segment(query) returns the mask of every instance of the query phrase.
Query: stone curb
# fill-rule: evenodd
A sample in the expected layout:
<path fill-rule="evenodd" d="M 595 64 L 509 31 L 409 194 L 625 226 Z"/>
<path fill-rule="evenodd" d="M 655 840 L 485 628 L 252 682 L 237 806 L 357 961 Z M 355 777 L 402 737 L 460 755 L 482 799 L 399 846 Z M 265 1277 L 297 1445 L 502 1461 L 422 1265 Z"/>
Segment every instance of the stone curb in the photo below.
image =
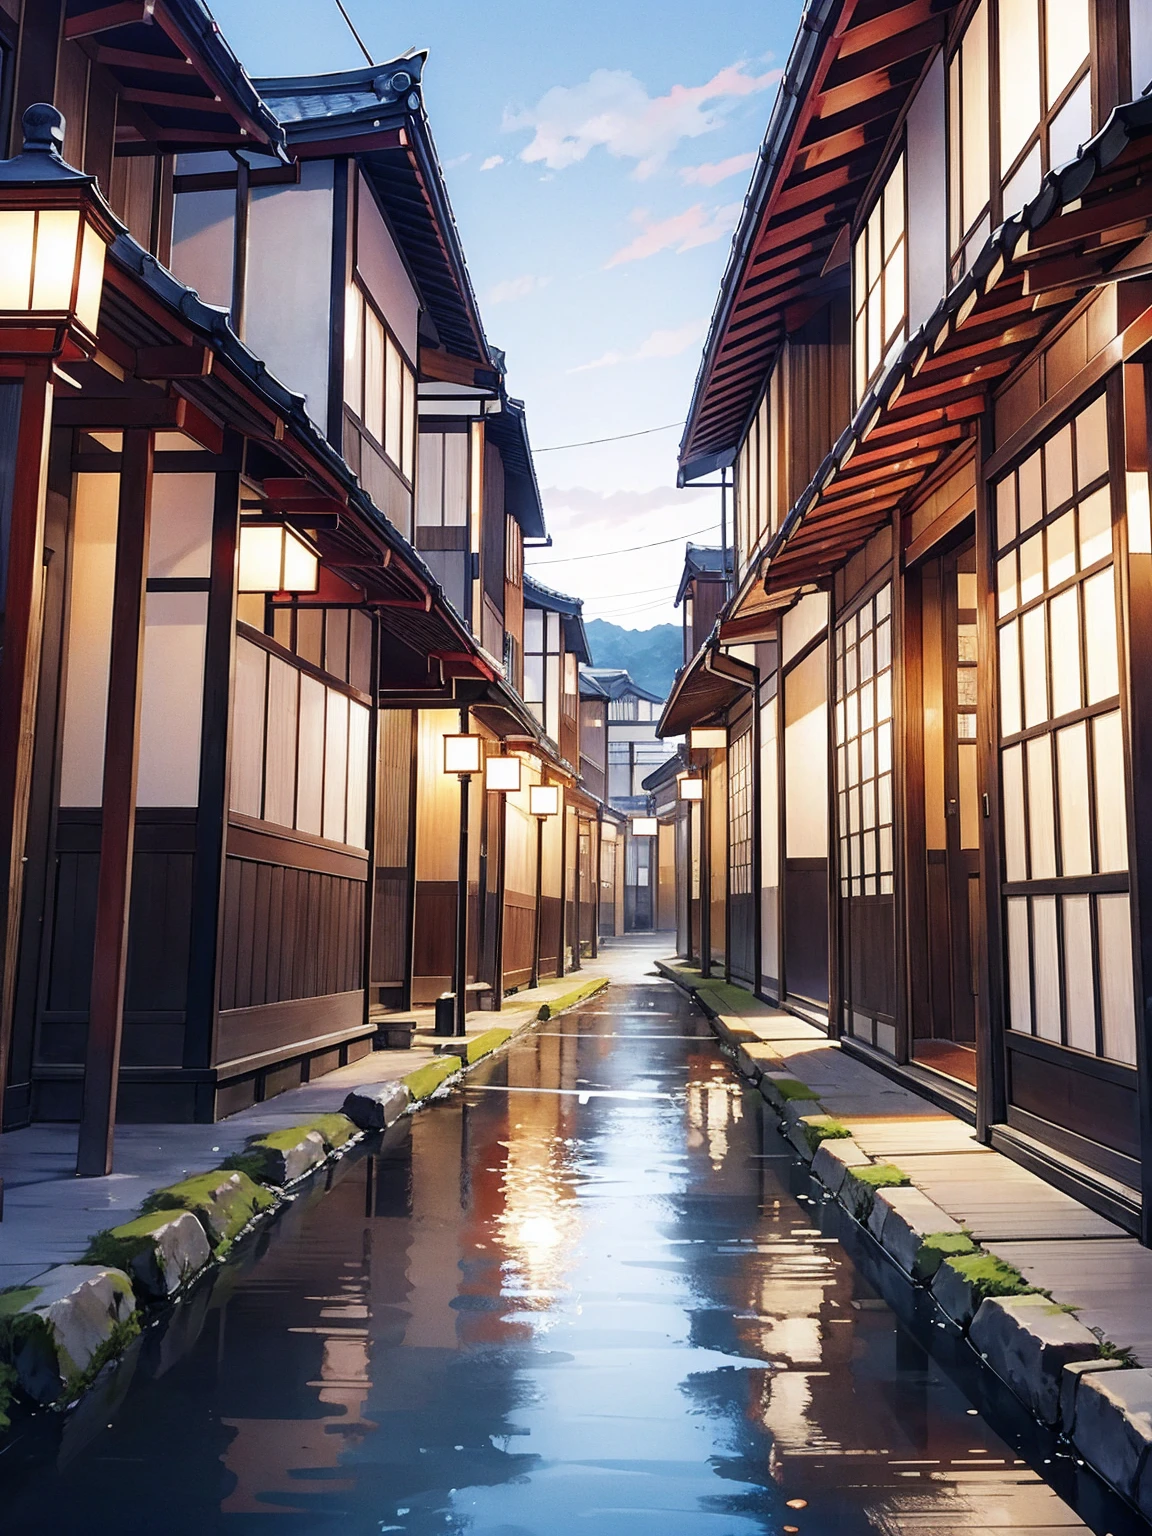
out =
<path fill-rule="evenodd" d="M 7 1351 L 23 1392 L 39 1404 L 58 1402 L 63 1395 L 78 1396 L 114 1349 L 117 1340 L 135 1322 L 136 1306 L 130 1278 L 118 1269 L 97 1265 L 60 1265 L 40 1278 L 40 1282 L 7 1295 L 18 1304 L 0 1311 L 5 1327 Z"/>
<path fill-rule="evenodd" d="M 538 1021 L 547 1022 L 565 1010 L 605 989 L 609 984 L 609 976 L 592 978 L 554 999 L 544 1002 L 540 1007 L 536 1016 Z"/>
<path fill-rule="evenodd" d="M 1152 1520 L 1152 1370 L 1132 1367 L 1125 1360 L 1100 1356 L 1101 1340 L 1048 1297 L 1034 1292 L 1013 1296 L 985 1296 L 957 1260 L 987 1257 L 956 1222 L 913 1185 L 872 1189 L 852 1171 L 874 1163 L 853 1139 L 825 1139 L 811 1158 L 811 1174 L 878 1242 L 885 1252 L 916 1283 L 930 1285 L 934 1301 L 965 1332 L 988 1366 L 1040 1420 L 1068 1434 L 1087 1464 L 1147 1518 Z M 819 1099 L 792 1100 L 773 1085 L 785 1077 L 759 1069 L 760 1094 L 779 1114 L 785 1135 L 804 1157 L 809 1151 L 796 1140 L 802 1121 L 824 1114 Z M 758 1064 L 747 1043 L 738 1040 L 709 1004 L 705 986 L 695 986 L 663 962 L 656 966 L 667 979 L 698 999 L 719 1038 L 738 1045 L 736 1067 L 749 1078 Z M 943 1251 L 948 1243 L 970 1245 L 971 1253 L 952 1256 Z"/>

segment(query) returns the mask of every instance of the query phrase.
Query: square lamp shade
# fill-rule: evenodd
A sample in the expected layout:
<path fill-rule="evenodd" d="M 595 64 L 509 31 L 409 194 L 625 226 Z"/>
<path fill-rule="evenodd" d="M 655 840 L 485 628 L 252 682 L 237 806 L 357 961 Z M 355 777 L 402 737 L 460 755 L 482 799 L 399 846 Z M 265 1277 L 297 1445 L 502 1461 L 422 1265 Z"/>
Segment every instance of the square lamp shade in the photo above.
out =
<path fill-rule="evenodd" d="M 514 793 L 520 791 L 522 765 L 520 757 L 512 755 L 489 756 L 485 763 L 485 786 L 487 790 Z"/>
<path fill-rule="evenodd" d="M 692 727 L 690 731 L 690 747 L 695 750 L 724 750 L 727 746 L 727 732 L 725 727 Z"/>
<path fill-rule="evenodd" d="M 319 555 L 312 545 L 292 528 L 281 524 L 251 523 L 241 525 L 239 542 L 238 589 L 241 593 L 315 592 L 319 585 Z"/>
<path fill-rule="evenodd" d="M 443 771 L 448 774 L 469 775 L 479 772 L 481 763 L 481 737 L 474 734 L 446 734 L 443 739 L 444 743 L 444 760 Z"/>
<path fill-rule="evenodd" d="M 703 778 L 697 775 L 683 774 L 678 777 L 678 799 L 683 802 L 701 802 L 703 798 Z"/>
<path fill-rule="evenodd" d="M 629 829 L 633 837 L 656 837 L 658 833 L 658 820 L 654 817 L 635 817 L 631 819 Z"/>
<path fill-rule="evenodd" d="M 533 816 L 540 817 L 549 817 L 558 813 L 559 807 L 559 787 L 551 784 L 531 785 L 529 793 L 530 811 Z"/>

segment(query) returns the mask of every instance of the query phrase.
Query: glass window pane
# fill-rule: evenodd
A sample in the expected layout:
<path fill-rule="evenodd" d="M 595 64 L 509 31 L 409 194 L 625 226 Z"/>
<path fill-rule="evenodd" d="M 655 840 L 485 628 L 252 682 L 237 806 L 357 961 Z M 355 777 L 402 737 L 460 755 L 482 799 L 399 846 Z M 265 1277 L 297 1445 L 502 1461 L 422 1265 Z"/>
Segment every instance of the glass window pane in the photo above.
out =
<path fill-rule="evenodd" d="M 1114 711 L 1092 721 L 1097 813 L 1097 869 L 1101 872 L 1120 871 L 1128 869 L 1125 779 L 1121 719 L 1119 711 Z"/>
<path fill-rule="evenodd" d="M 1081 145 L 1091 137 L 1091 78 L 1086 75 L 1052 122 L 1049 131 L 1049 162 L 1052 167 L 1059 167 L 1074 159 Z"/>
<path fill-rule="evenodd" d="M 1023 746 L 1017 745 L 1004 750 L 1001 757 L 1005 870 L 1005 879 L 1011 883 L 1028 879 L 1026 856 L 1026 827 L 1024 797 Z"/>
<path fill-rule="evenodd" d="M 543 633 L 544 617 L 542 610 L 534 607 L 525 607 L 523 617 L 523 644 L 525 652 L 541 652 L 544 647 Z"/>
<path fill-rule="evenodd" d="M 373 310 L 365 307 L 365 384 L 363 424 L 379 443 L 383 438 L 384 384 L 384 352 L 385 334 L 381 323 Z"/>
<path fill-rule="evenodd" d="M 1002 548 L 1016 537 L 1016 491 L 1015 476 L 1010 474 L 996 486 L 997 533 L 998 547 Z"/>
<path fill-rule="evenodd" d="M 1046 443 L 1043 449 L 1046 490 L 1046 504 L 1050 513 L 1070 498 L 1073 493 L 1072 454 L 1072 431 L 1070 423 Z"/>
<path fill-rule="evenodd" d="M 1041 454 L 1038 449 L 1019 469 L 1019 518 L 1021 531 L 1028 529 L 1041 519 L 1043 513 L 1041 483 Z"/>
<path fill-rule="evenodd" d="M 999 0 L 998 26 L 1001 80 L 1012 85 L 1001 91 L 1000 128 L 1000 161 L 1002 168 L 1007 169 L 1015 159 L 1037 126 L 1041 117 L 1039 23 L 1038 0 Z"/>
<path fill-rule="evenodd" d="M 1030 1034 L 1032 1030 L 1031 980 L 1028 926 L 1028 905 L 1026 897 L 1014 897 L 1007 901 L 1008 953 L 1010 1029 Z"/>
<path fill-rule="evenodd" d="M 1002 191 L 1002 212 L 1005 219 L 1019 212 L 1027 202 L 1036 195 L 1042 179 L 1043 169 L 1040 143 L 1036 142 L 1004 185 Z"/>
<path fill-rule="evenodd" d="M 382 442 L 386 452 L 396 466 L 400 466 L 402 457 L 403 397 L 403 359 L 391 336 L 386 336 L 386 374 L 384 435 Z"/>
<path fill-rule="evenodd" d="M 876 666 L 878 670 L 888 667 L 891 661 L 891 622 L 885 621 L 879 625 L 876 634 Z"/>
<path fill-rule="evenodd" d="M 1024 718 L 1026 728 L 1040 723 L 1048 718 L 1047 691 L 1047 656 L 1045 610 L 1043 605 L 1028 612 L 1021 621 L 1024 681 Z"/>
<path fill-rule="evenodd" d="M 1032 907 L 1035 1032 L 1037 1036 L 1060 1043 L 1062 1033 L 1061 1028 L 1059 996 L 1059 957 L 1056 918 L 1056 897 L 1033 897 Z"/>
<path fill-rule="evenodd" d="M 1072 577 L 1076 570 L 1075 545 L 1075 513 L 1068 511 L 1054 521 L 1047 529 L 1048 581 L 1049 589 L 1058 586 Z"/>
<path fill-rule="evenodd" d="M 1086 725 L 1082 722 L 1056 733 L 1059 781 L 1062 876 L 1084 875 L 1092 873 L 1091 830 Z"/>
<path fill-rule="evenodd" d="M 891 584 L 886 584 L 876 595 L 875 601 L 876 617 L 877 624 L 881 624 L 883 620 L 889 617 L 891 610 Z"/>
<path fill-rule="evenodd" d="M 1001 734 L 1006 737 L 1016 734 L 1021 728 L 1021 705 L 1018 646 L 1018 621 L 1013 620 L 1001 629 L 999 638 L 1000 658 Z"/>
<path fill-rule="evenodd" d="M 892 675 L 890 670 L 886 670 L 876 679 L 876 718 L 880 721 L 890 719 L 892 712 L 892 705 L 891 701 L 892 691 Z"/>
<path fill-rule="evenodd" d="M 544 673 L 544 661 L 540 654 L 525 654 L 523 662 L 524 692 L 524 700 L 530 703 L 539 703 L 543 701 Z"/>
<path fill-rule="evenodd" d="M 1041 594 L 1044 585 L 1043 572 L 1043 534 L 1039 532 L 1020 546 L 1020 603 L 1024 604 Z"/>
<path fill-rule="evenodd" d="M 989 142 L 988 9 L 986 3 L 981 5 L 968 27 L 962 47 L 962 82 L 963 224 L 967 230 L 979 216 L 988 199 Z"/>
<path fill-rule="evenodd" d="M 1012 612 L 1017 606 L 1017 590 L 1016 585 L 1017 555 L 1015 550 L 1000 559 L 997 564 L 997 609 L 999 617 L 1003 617 Z"/>
<path fill-rule="evenodd" d="M 1087 703 L 1093 704 L 1114 696 L 1119 692 L 1113 568 L 1109 567 L 1083 584 L 1086 656 Z"/>
<path fill-rule="evenodd" d="M 891 722 L 886 722 L 878 727 L 876 733 L 877 746 L 876 767 L 876 773 L 882 773 L 889 772 L 892 767 L 892 729 Z"/>
<path fill-rule="evenodd" d="M 1099 972 L 1101 996 L 1102 1052 L 1109 1059 L 1135 1064 L 1136 1059 L 1136 1037 L 1133 987 L 1129 899 L 1126 894 L 1100 895 L 1097 899 L 1097 916 L 1099 951 Z"/>
<path fill-rule="evenodd" d="M 1085 500 L 1079 508 L 1080 532 L 1080 559 L 1081 569 L 1085 569 L 1101 560 L 1110 556 L 1112 552 L 1111 501 L 1109 489 L 1105 486 Z"/>
<path fill-rule="evenodd" d="M 1047 91 L 1046 98 L 1049 108 L 1054 103 L 1088 57 L 1089 49 L 1089 25 L 1088 0 L 1048 0 L 1046 23 L 1047 66 L 1046 71 Z"/>
<path fill-rule="evenodd" d="M 1064 980 L 1066 1024 L 1066 1042 L 1070 1047 L 1096 1054 L 1095 1001 L 1093 975 L 1090 897 L 1079 895 L 1063 898 Z"/>
<path fill-rule="evenodd" d="M 1078 488 L 1082 489 L 1108 471 L 1107 422 L 1105 397 L 1102 395 L 1077 417 L 1075 423 L 1075 436 Z"/>
<path fill-rule="evenodd" d="M 885 774 L 878 779 L 878 818 L 881 825 L 891 823 L 893 818 L 892 797 L 892 779 L 890 774 Z"/>
<path fill-rule="evenodd" d="M 1073 587 L 1055 597 L 1049 604 L 1050 612 L 1052 693 L 1053 716 L 1057 718 L 1080 708 L 1082 702 L 1081 693 L 1080 644 L 1077 589 Z"/>
<path fill-rule="evenodd" d="M 1047 735 L 1026 743 L 1026 756 L 1028 788 L 1029 838 L 1031 861 L 1031 879 L 1053 878 L 1056 873 L 1054 811 L 1052 777 L 1051 738 Z"/>

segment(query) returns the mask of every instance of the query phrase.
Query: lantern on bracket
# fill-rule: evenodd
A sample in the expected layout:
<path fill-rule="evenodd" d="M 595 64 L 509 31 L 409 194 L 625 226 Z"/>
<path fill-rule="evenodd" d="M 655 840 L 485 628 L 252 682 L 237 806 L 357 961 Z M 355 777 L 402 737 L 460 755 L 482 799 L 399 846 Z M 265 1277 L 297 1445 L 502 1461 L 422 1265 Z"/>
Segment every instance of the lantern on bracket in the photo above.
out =
<path fill-rule="evenodd" d="M 513 755 L 491 755 L 485 761 L 485 789 L 506 794 L 520 792 L 522 765 L 520 757 Z"/>
<path fill-rule="evenodd" d="M 695 750 L 725 750 L 728 742 L 726 727 L 707 727 L 693 726 L 690 730 L 690 749 Z"/>
<path fill-rule="evenodd" d="M 694 803 L 702 802 L 703 798 L 704 782 L 701 775 L 690 773 L 679 774 L 677 781 L 678 789 L 678 799 L 683 802 Z"/>
<path fill-rule="evenodd" d="M 444 734 L 444 752 L 443 771 L 447 774 L 455 774 L 463 778 L 468 777 L 480 771 L 482 738 L 478 734 L 466 733 Z"/>
<path fill-rule="evenodd" d="M 261 520 L 241 521 L 238 560 L 238 589 L 240 593 L 314 592 L 318 590 L 320 557 L 317 549 L 305 536 L 285 523 Z"/>

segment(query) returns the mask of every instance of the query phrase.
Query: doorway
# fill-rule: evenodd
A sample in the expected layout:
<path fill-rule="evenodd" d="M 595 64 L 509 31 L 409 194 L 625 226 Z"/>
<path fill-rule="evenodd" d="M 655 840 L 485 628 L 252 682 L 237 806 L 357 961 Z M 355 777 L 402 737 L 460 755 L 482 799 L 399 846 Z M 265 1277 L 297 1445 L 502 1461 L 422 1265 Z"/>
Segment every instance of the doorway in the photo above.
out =
<path fill-rule="evenodd" d="M 910 905 L 913 948 L 911 1054 L 915 1062 L 975 1089 L 976 1079 L 976 1031 L 982 934 L 980 875 L 980 801 L 977 766 L 977 715 L 978 681 L 976 562 L 974 537 L 968 536 L 957 547 L 926 559 L 909 579 L 909 617 L 919 629 L 919 699 L 910 698 L 917 772 L 910 772 L 911 804 L 923 835 L 909 839 L 912 889 L 923 898 Z"/>

